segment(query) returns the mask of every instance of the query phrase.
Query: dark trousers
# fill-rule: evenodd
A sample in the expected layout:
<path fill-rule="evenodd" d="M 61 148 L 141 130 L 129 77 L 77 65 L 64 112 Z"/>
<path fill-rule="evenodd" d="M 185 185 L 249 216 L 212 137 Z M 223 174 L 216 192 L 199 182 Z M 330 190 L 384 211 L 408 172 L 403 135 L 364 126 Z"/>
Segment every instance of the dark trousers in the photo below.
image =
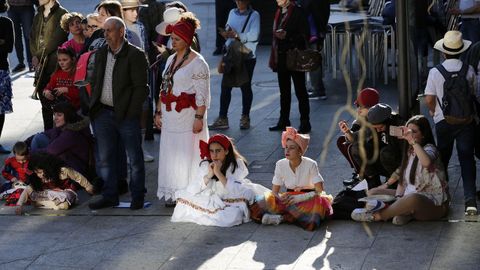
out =
<path fill-rule="evenodd" d="M 281 105 L 279 123 L 284 124 L 289 124 L 289 119 L 291 103 L 291 80 L 293 80 L 295 91 L 296 96 L 298 100 L 299 106 L 300 117 L 301 121 L 309 121 L 309 117 L 310 109 L 308 96 L 306 88 L 305 72 L 300 72 L 287 70 L 286 65 L 286 54 L 278 54 L 278 68 L 277 75 L 279 84 L 280 92 L 280 107 Z"/>
<path fill-rule="evenodd" d="M 321 64 L 317 69 L 310 72 L 309 71 L 310 78 L 310 82 L 313 89 L 313 92 L 318 94 L 321 95 L 326 95 L 326 92 L 323 80 L 323 64 Z M 312 44 L 311 47 L 313 49 L 319 49 L 319 46 L 316 44 Z"/>
<path fill-rule="evenodd" d="M 389 145 L 385 145 L 379 149 L 378 158 L 371 163 L 366 165 L 364 174 L 369 177 L 374 176 L 380 175 L 389 178 L 394 171 L 400 166 L 402 157 L 399 150 Z M 353 163 L 357 165 L 357 171 L 358 173 L 362 165 L 365 161 L 362 158 L 360 154 L 360 143 L 355 143 L 350 147 L 349 152 L 350 156 L 352 159 Z M 374 154 L 374 146 L 373 141 L 367 141 L 364 145 L 366 153 L 367 159 L 371 160 Z"/>
<path fill-rule="evenodd" d="M 145 170 L 141 140 L 140 119 L 127 119 L 120 121 L 116 120 L 113 110 L 102 109 L 95 118 L 92 123 L 93 129 L 97 144 L 97 170 L 104 182 L 102 193 L 103 197 L 112 201 L 118 201 L 118 179 L 122 177 L 122 160 L 118 156 L 127 152 L 129 163 L 129 170 L 130 188 L 132 199 L 143 199 L 145 191 Z M 124 148 L 118 146 L 123 144 Z"/>
<path fill-rule="evenodd" d="M 474 156 L 475 132 L 474 127 L 474 123 L 467 125 L 450 125 L 444 120 L 443 120 L 435 124 L 436 135 L 437 134 L 438 149 L 440 153 L 442 162 L 447 170 L 448 164 L 452 154 L 454 142 L 456 142 L 457 151 L 461 169 L 461 174 L 463 182 L 464 196 L 465 201 L 475 200 L 476 192 L 476 166 Z"/>
<path fill-rule="evenodd" d="M 34 10 L 33 6 L 10 6 L 7 14 L 9 18 L 13 21 L 15 32 L 15 49 L 17 57 L 19 64 L 24 63 L 24 49 L 22 39 L 22 32 L 23 34 L 23 39 L 25 43 L 27 60 L 27 64 L 31 66 L 31 60 L 32 58 L 29 46 L 29 37 L 32 25 L 34 14 Z"/>
<path fill-rule="evenodd" d="M 43 121 L 44 125 L 44 129 L 45 131 L 50 129 L 53 128 L 54 123 L 53 122 L 53 116 L 52 101 L 46 99 L 41 91 L 38 94 L 41 103 L 42 109 L 41 107 Z M 43 88 L 47 85 L 46 84 L 43 86 L 39 88 L 41 89 L 45 89 Z"/>
<path fill-rule="evenodd" d="M 242 94 L 242 115 L 250 116 L 249 115 L 253 98 L 253 95 L 251 83 L 255 66 L 256 64 L 256 58 L 252 59 L 245 60 L 245 65 L 248 73 L 249 81 L 240 87 Z M 227 117 L 228 113 L 228 109 L 230 104 L 231 99 L 231 95 L 232 87 L 222 87 L 221 91 L 220 104 L 220 108 L 219 117 Z"/>
<path fill-rule="evenodd" d="M 218 28 L 220 27 L 224 29 L 226 24 L 230 10 L 236 7 L 236 5 L 234 1 L 228 0 L 215 0 L 215 11 L 216 33 L 216 48 L 222 48 L 225 42 L 225 40 L 219 33 Z"/>

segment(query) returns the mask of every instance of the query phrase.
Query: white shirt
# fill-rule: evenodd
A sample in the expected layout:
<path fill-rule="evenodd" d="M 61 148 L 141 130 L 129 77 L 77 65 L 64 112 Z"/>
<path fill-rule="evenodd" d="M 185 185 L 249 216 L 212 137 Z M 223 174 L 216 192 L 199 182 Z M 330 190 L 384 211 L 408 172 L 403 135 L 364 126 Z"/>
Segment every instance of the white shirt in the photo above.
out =
<path fill-rule="evenodd" d="M 466 9 L 470 8 L 478 4 L 480 4 L 480 0 L 460 0 L 459 3 L 459 9 L 462 11 Z M 476 13 L 474 14 L 462 14 L 461 17 L 465 19 L 466 18 L 480 18 L 480 13 Z"/>
<path fill-rule="evenodd" d="M 442 110 L 440 107 L 438 100 L 442 100 L 444 92 L 443 87 L 445 80 L 442 75 L 437 68 L 431 68 L 429 73 L 425 90 L 425 95 L 437 96 L 436 103 L 435 112 L 433 118 L 434 122 L 437 123 L 445 119 Z M 452 72 L 458 71 L 461 69 L 463 62 L 457 59 L 446 59 L 442 64 L 447 71 Z M 475 73 L 473 67 L 469 66 L 467 74 L 467 79 L 473 92 L 476 93 L 477 89 L 477 81 Z"/>
<path fill-rule="evenodd" d="M 302 160 L 300 164 L 296 169 L 294 173 L 289 164 L 289 160 L 285 158 L 281 160 L 277 161 L 275 169 L 274 178 L 273 176 L 272 184 L 280 186 L 284 185 L 288 189 L 302 188 L 303 189 L 313 189 L 316 183 L 324 182 L 324 180 L 320 174 L 318 169 L 317 162 L 307 157 L 302 157 Z"/>

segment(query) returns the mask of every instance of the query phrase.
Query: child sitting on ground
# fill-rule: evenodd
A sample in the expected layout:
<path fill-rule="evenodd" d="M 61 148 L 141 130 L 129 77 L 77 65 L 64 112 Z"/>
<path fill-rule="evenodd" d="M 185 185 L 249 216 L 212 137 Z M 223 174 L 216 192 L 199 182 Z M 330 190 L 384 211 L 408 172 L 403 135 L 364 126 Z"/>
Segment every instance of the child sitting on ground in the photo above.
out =
<path fill-rule="evenodd" d="M 4 162 L 4 167 L 2 171 L 2 176 L 8 181 L 0 187 L 0 192 L 3 192 L 12 188 L 15 182 L 20 182 L 25 183 L 27 180 L 28 156 L 29 153 L 27 143 L 20 141 L 14 145 L 12 150 L 15 156 L 7 158 Z"/>
<path fill-rule="evenodd" d="M 41 208 L 58 210 L 60 209 L 65 210 L 70 208 L 77 201 L 76 182 L 90 194 L 94 194 L 94 188 L 85 177 L 73 169 L 65 166 L 65 163 L 57 157 L 46 153 L 36 153 L 31 156 L 29 163 L 28 169 L 33 172 L 29 178 L 30 185 L 25 190 L 20 197 L 17 203 L 16 215 L 21 215 L 23 212 L 23 206 L 29 199 L 33 202 L 35 206 Z"/>
<path fill-rule="evenodd" d="M 285 150 L 285 158 L 276 163 L 275 171 L 272 183 L 272 192 L 266 192 L 264 198 L 261 198 L 251 206 L 251 218 L 255 221 L 264 224 L 270 224 L 277 225 L 282 222 L 293 223 L 309 231 L 315 230 L 325 218 L 333 213 L 331 205 L 332 196 L 324 194 L 324 181 L 319 172 L 317 164 L 314 160 L 304 156 L 309 142 L 309 136 L 297 133 L 296 129 L 288 126 L 282 136 L 282 146 Z M 279 192 L 282 186 L 287 187 L 287 192 Z"/>

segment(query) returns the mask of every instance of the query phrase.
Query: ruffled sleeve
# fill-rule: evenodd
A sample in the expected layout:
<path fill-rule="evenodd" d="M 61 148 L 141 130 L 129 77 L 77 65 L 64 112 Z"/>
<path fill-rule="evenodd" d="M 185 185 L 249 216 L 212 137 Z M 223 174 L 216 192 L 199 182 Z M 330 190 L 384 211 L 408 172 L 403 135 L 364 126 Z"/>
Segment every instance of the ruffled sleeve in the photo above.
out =
<path fill-rule="evenodd" d="M 195 66 L 193 70 L 192 78 L 193 86 L 195 90 L 196 106 L 205 106 L 209 109 L 210 101 L 210 79 L 209 66 L 201 56 L 198 56 L 198 59 L 194 60 L 196 61 Z"/>

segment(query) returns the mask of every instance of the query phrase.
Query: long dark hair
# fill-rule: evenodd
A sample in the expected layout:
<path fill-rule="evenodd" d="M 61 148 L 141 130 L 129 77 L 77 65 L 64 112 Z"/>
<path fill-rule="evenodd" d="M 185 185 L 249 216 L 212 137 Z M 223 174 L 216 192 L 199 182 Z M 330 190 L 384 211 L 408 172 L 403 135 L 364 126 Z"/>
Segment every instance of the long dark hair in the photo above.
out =
<path fill-rule="evenodd" d="M 222 175 L 223 173 L 225 176 L 228 169 L 232 164 L 232 172 L 233 174 L 238 167 L 237 159 L 241 160 L 246 165 L 247 165 L 247 161 L 246 160 L 238 151 L 234 145 L 231 139 L 230 140 L 230 145 L 228 149 L 224 149 L 224 150 L 228 150 L 228 154 L 227 154 L 221 168 Z M 200 163 L 207 161 L 208 163 L 212 162 L 211 158 L 210 160 L 204 160 Z M 219 180 L 218 179 L 214 174 L 213 179 Z M 220 143 L 219 145 L 223 148 L 223 147 Z"/>
<path fill-rule="evenodd" d="M 29 182 L 35 191 L 42 190 L 42 186 L 43 182 L 34 172 L 36 170 L 43 170 L 44 176 L 47 179 L 53 182 L 54 185 L 60 187 L 61 185 L 61 181 L 60 176 L 61 168 L 65 166 L 64 161 L 57 157 L 53 155 L 43 152 L 39 152 L 31 155 L 29 160 L 28 169 L 33 172 L 29 177 Z"/>
<path fill-rule="evenodd" d="M 420 142 L 416 142 L 423 147 L 428 144 L 435 145 L 435 141 L 428 119 L 422 115 L 415 115 L 410 118 L 405 125 L 413 124 L 417 126 L 423 137 L 423 138 Z M 404 179 L 404 172 L 408 164 L 409 154 L 410 148 L 411 146 L 406 142 L 403 147 L 402 156 L 402 160 L 400 174 L 400 183 L 403 183 Z M 415 174 L 418 164 L 418 158 L 416 155 L 411 166 L 410 172 L 408 177 L 411 184 L 415 184 Z"/>

